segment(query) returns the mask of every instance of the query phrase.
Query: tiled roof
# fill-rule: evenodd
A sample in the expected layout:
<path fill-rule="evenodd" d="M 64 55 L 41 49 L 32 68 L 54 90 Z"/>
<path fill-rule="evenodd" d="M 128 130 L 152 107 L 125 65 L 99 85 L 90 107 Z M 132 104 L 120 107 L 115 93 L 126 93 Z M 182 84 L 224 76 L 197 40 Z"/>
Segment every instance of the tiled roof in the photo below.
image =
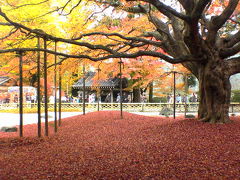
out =
<path fill-rule="evenodd" d="M 0 85 L 2 85 L 10 79 L 11 79 L 11 78 L 4 76 L 0 76 Z"/>
<path fill-rule="evenodd" d="M 119 86 L 119 79 L 117 78 L 110 78 L 106 80 L 101 80 L 98 82 L 95 81 L 95 82 L 92 80 L 95 74 L 95 72 L 90 72 L 86 73 L 85 87 L 88 88 L 96 87 L 101 88 L 117 88 L 115 87 Z M 72 87 L 75 88 L 83 88 L 83 78 L 82 78 L 78 80 Z"/>

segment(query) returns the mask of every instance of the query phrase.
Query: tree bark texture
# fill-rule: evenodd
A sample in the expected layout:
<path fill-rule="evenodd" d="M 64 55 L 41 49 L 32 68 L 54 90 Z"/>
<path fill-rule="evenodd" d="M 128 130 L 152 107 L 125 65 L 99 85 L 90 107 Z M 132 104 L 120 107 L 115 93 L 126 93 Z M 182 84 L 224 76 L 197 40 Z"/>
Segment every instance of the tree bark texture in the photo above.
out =
<path fill-rule="evenodd" d="M 199 68 L 199 90 L 200 94 L 198 116 L 200 121 L 214 123 L 226 123 L 230 121 L 229 116 L 230 97 L 231 91 L 231 87 L 228 72 L 228 67 L 226 63 L 217 57 L 211 57 L 207 63 L 207 64 Z"/>
<path fill-rule="evenodd" d="M 153 83 L 152 81 L 149 85 L 149 102 L 152 103 L 153 101 Z"/>
<path fill-rule="evenodd" d="M 141 92 L 140 88 L 133 88 L 133 102 L 136 103 L 141 102 Z"/>

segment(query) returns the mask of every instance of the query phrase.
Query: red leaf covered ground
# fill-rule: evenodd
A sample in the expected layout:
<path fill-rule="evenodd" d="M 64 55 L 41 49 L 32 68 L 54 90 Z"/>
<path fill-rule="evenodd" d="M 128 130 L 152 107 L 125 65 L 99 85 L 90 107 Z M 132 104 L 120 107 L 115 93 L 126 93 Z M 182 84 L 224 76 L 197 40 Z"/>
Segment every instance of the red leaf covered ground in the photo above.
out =
<path fill-rule="evenodd" d="M 124 113 L 124 119 L 120 119 L 120 112 L 112 111 L 106 111 L 102 112 L 96 112 L 64 119 L 58 133 L 54 135 L 52 131 L 49 138 L 26 137 L 17 139 L 18 133 L 0 133 L 0 180 L 18 179 L 238 179 L 240 175 L 240 121 L 239 117 L 234 117 L 232 123 L 221 125 L 208 124 L 189 119 L 179 119 L 150 117 L 137 115 L 128 113 Z M 24 126 L 24 136 L 36 136 L 36 125 Z M 13 138 L 5 138 L 11 136 Z"/>

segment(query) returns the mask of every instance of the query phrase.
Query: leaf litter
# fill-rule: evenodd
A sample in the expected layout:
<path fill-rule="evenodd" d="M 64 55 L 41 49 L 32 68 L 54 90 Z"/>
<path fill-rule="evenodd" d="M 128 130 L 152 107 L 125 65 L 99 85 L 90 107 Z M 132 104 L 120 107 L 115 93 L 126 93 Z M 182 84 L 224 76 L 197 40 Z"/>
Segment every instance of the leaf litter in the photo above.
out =
<path fill-rule="evenodd" d="M 53 126 L 49 126 L 50 133 L 49 137 L 37 138 L 37 125 L 35 124 L 24 126 L 24 138 L 18 138 L 18 132 L 8 133 L 0 132 L 0 180 L 17 179 L 129 179 L 238 179 L 240 175 L 240 117 L 232 117 L 232 123 L 226 124 L 210 124 L 199 122 L 195 119 L 185 119 L 182 117 L 174 118 L 153 117 L 143 116 L 124 112 L 124 118 L 121 120 L 119 111 L 100 111 L 63 119 L 56 135 L 53 130 Z M 42 128 L 44 135 L 44 125 Z"/>

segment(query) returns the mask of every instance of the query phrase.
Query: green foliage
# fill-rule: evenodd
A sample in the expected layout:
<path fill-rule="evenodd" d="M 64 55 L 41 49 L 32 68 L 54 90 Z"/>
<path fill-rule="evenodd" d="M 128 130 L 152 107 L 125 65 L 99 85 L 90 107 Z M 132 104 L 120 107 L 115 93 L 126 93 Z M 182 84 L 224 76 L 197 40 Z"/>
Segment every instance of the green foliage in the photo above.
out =
<path fill-rule="evenodd" d="M 111 17 L 105 16 L 101 21 L 102 24 L 110 27 L 113 26 L 120 26 L 121 24 L 121 19 L 117 18 L 113 19 Z"/>
<path fill-rule="evenodd" d="M 153 103 L 161 103 L 159 102 L 163 103 L 167 103 L 167 98 L 165 97 L 153 97 Z"/>
<path fill-rule="evenodd" d="M 130 19 L 131 19 L 135 17 L 135 15 L 134 14 L 130 14 L 130 13 L 126 16 Z"/>
<path fill-rule="evenodd" d="M 192 114 L 186 114 L 185 118 L 197 118 Z"/>
<path fill-rule="evenodd" d="M 190 75 L 189 75 L 187 80 L 188 86 L 189 87 L 195 87 L 197 85 L 197 81 L 196 77 L 192 74 Z"/>
<path fill-rule="evenodd" d="M 231 102 L 240 102 L 240 90 L 234 90 L 232 91 Z"/>

